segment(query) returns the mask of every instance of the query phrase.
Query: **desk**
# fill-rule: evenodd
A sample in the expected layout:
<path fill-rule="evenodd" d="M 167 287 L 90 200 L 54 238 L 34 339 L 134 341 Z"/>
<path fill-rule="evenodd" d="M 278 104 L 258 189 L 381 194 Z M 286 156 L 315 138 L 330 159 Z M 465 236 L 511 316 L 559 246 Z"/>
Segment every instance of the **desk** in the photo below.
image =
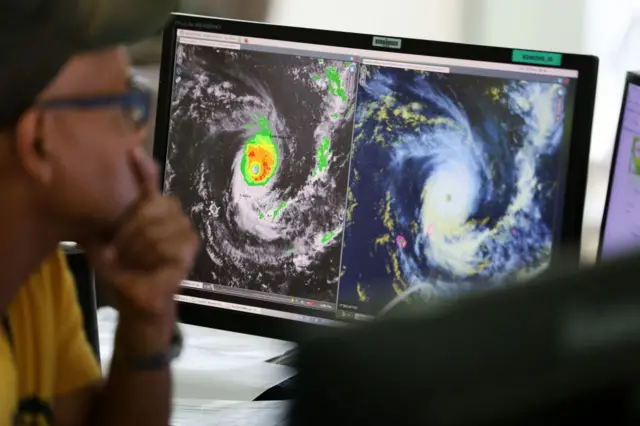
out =
<path fill-rule="evenodd" d="M 206 405 L 193 407 L 185 406 L 179 408 L 175 413 L 171 422 L 172 426 L 285 426 L 290 403 L 285 401 L 242 402 L 234 401 L 218 401 Z"/>
<path fill-rule="evenodd" d="M 293 368 L 264 362 L 281 354 L 292 348 L 293 344 L 277 340 L 193 326 L 181 325 L 185 340 L 185 347 L 182 355 L 173 365 L 176 414 L 180 413 L 182 409 L 193 411 L 195 407 L 216 407 L 220 404 L 225 405 L 222 401 L 251 401 L 267 389 L 294 375 Z M 115 327 L 117 323 L 117 312 L 111 308 L 106 307 L 99 310 L 98 317 L 101 357 L 103 364 L 103 371 L 107 372 L 112 352 Z"/>

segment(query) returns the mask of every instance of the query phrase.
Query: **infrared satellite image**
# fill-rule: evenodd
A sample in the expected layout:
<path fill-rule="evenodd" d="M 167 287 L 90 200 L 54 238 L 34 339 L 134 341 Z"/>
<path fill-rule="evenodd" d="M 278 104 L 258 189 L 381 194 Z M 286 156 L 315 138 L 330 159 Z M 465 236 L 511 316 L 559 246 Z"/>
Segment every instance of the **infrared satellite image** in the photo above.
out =
<path fill-rule="evenodd" d="M 180 44 L 178 48 L 173 93 L 168 157 L 165 178 L 165 190 L 180 198 L 200 230 L 204 246 L 190 279 L 197 281 L 331 302 L 336 299 L 344 218 L 357 77 L 355 65 L 348 62 L 331 61 L 315 58 L 221 49 Z"/>
<path fill-rule="evenodd" d="M 339 300 L 363 312 L 376 313 L 412 293 L 424 297 L 453 295 L 485 288 L 503 280 L 522 279 L 538 273 L 547 266 L 550 258 L 564 116 L 563 85 L 366 66 L 362 66 L 359 78 L 358 101 L 355 117 L 354 151 L 349 189 Z"/>

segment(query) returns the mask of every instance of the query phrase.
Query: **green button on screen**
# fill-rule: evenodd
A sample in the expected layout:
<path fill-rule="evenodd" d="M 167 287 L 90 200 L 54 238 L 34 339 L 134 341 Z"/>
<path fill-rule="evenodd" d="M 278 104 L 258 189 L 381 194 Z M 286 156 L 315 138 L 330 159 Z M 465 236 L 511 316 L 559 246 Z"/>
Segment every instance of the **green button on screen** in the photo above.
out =
<path fill-rule="evenodd" d="M 513 50 L 512 57 L 513 62 L 529 64 L 541 65 L 550 66 L 561 66 L 562 62 L 562 54 L 554 53 L 549 53 L 533 51 L 521 50 Z"/>

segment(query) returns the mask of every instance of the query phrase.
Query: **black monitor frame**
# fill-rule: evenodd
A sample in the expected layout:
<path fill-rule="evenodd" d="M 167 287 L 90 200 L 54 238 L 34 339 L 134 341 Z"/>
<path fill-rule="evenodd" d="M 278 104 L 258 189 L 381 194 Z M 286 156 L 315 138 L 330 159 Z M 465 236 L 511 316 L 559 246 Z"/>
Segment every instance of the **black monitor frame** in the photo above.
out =
<path fill-rule="evenodd" d="M 609 209 L 613 180 L 616 171 L 615 165 L 619 150 L 620 144 L 620 140 L 622 129 L 623 117 L 626 107 L 628 93 L 629 87 L 631 84 L 640 86 L 640 72 L 628 72 L 625 81 L 625 86 L 623 95 L 614 143 L 614 147 L 612 155 L 607 187 L 607 191 L 599 236 L 596 263 L 600 263 L 602 260 L 602 246 L 604 238 Z"/>
<path fill-rule="evenodd" d="M 512 64 L 512 49 L 402 38 L 401 49 L 373 47 L 371 42 L 373 35 L 290 27 L 260 23 L 212 18 L 175 13 L 164 32 L 155 135 L 154 156 L 160 165 L 160 175 L 164 177 L 164 169 L 167 153 L 170 108 L 177 29 L 188 29 L 208 32 L 268 39 L 369 50 L 411 54 Z M 573 143 L 570 150 L 563 203 L 562 229 L 560 238 L 563 264 L 578 265 L 586 187 L 587 173 L 598 67 L 598 58 L 594 56 L 564 54 L 562 67 L 579 71 L 571 133 Z M 185 323 L 274 338 L 297 341 L 326 328 L 321 326 L 276 318 L 184 303 L 180 303 L 180 319 Z M 557 261 L 559 256 L 554 256 L 552 262 Z"/>

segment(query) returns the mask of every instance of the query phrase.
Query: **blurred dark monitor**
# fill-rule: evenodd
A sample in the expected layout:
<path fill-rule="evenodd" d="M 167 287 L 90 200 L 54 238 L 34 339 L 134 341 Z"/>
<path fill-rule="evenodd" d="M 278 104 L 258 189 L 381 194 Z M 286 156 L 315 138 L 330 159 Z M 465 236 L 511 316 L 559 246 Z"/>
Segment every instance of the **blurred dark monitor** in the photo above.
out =
<path fill-rule="evenodd" d="M 334 331 L 332 335 L 300 346 L 295 397 L 290 426 L 547 426 L 597 424 L 612 426 L 640 424 L 640 288 L 637 278 L 640 274 L 640 257 L 633 257 L 575 273 L 563 274 L 519 286 L 464 298 L 452 303 L 432 305 L 431 310 L 408 313 L 358 329 Z"/>
<path fill-rule="evenodd" d="M 73 242 L 61 242 L 60 247 L 64 252 L 70 269 L 76 284 L 76 292 L 82 315 L 85 334 L 87 339 L 93 350 L 94 354 L 99 361 L 100 359 L 99 331 L 98 329 L 97 312 L 96 287 L 93 269 L 90 266 L 85 255 L 79 246 Z"/>
<path fill-rule="evenodd" d="M 615 142 L 606 200 L 600 236 L 600 243 L 598 253 L 598 261 L 604 261 L 635 252 L 640 251 L 640 96 L 640 73 L 630 71 L 627 75 Z"/>
<path fill-rule="evenodd" d="M 447 298 L 492 288 L 502 282 L 536 276 L 557 263 L 563 250 L 579 247 L 598 59 L 592 56 L 539 52 L 300 28 L 176 14 L 164 34 L 154 155 L 162 167 L 164 192 L 179 197 L 202 237 L 202 250 L 178 297 L 182 322 L 295 341 L 332 326 L 369 321 L 409 297 Z M 580 257 L 575 249 L 562 258 L 576 268 Z"/>

